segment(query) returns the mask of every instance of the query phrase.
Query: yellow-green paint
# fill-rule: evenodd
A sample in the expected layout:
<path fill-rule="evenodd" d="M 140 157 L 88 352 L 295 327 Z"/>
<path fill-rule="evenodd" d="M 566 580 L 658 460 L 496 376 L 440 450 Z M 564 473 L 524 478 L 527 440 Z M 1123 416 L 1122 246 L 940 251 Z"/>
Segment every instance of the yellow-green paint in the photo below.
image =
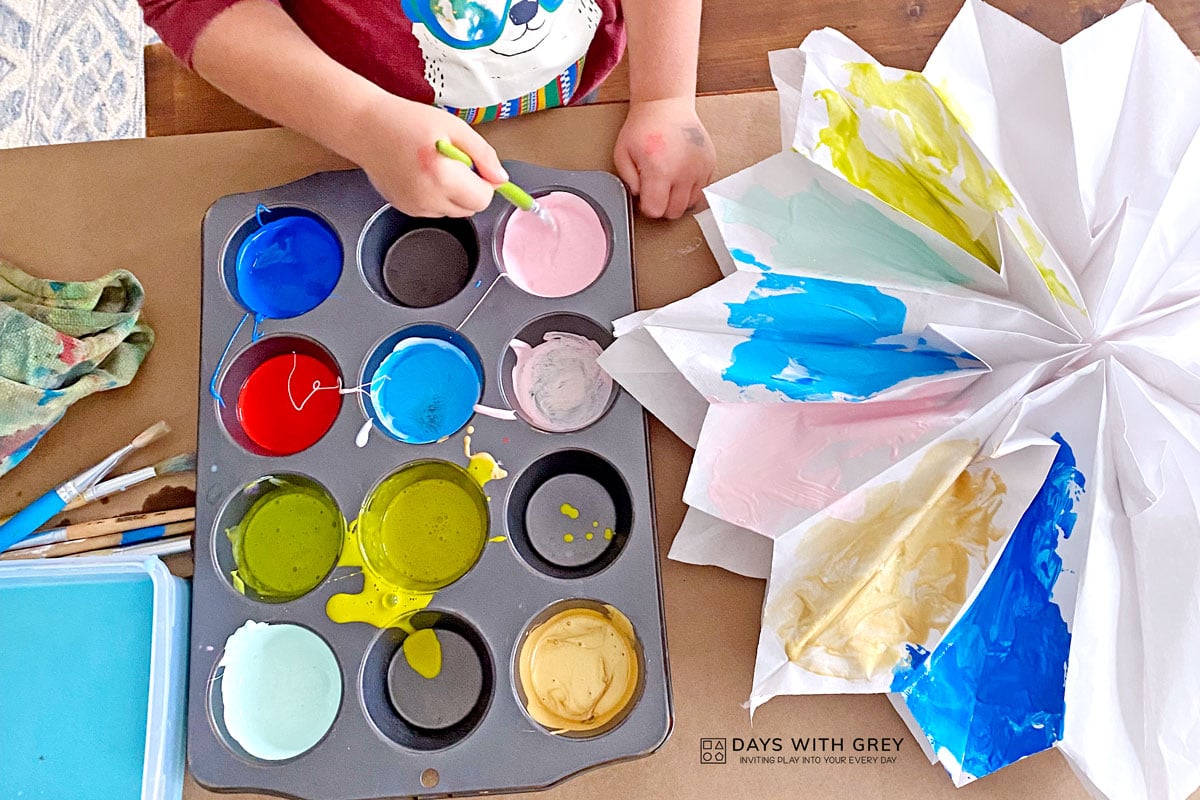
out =
<path fill-rule="evenodd" d="M 580 515 L 580 511 L 569 503 L 563 503 L 560 507 L 560 513 L 572 519 L 578 519 Z"/>
<path fill-rule="evenodd" d="M 585 536 L 586 540 L 591 540 L 594 538 L 594 534 L 590 532 L 588 532 Z"/>
<path fill-rule="evenodd" d="M 829 150 L 832 164 L 848 181 L 931 228 L 998 272 L 1001 258 L 989 244 L 974 235 L 965 215 L 979 219 L 998 212 L 1019 225 L 1022 246 L 1036 265 L 1051 293 L 1059 300 L 1079 309 L 1077 302 L 1054 269 L 1045 262 L 1046 243 L 1029 220 L 1021 214 L 1011 190 L 999 173 L 985 161 L 968 136 L 969 120 L 945 86 L 938 90 L 921 73 L 903 72 L 896 78 L 886 77 L 878 65 L 867 63 L 845 64 L 850 77 L 843 93 L 831 88 L 815 92 L 825 105 L 830 123 L 818 133 L 818 142 Z M 871 152 L 862 135 L 863 114 L 868 114 L 897 136 L 898 153 Z"/>
<path fill-rule="evenodd" d="M 334 499 L 319 487 L 299 480 L 277 478 L 270 481 L 271 488 L 253 503 L 237 525 L 227 530 L 236 567 L 231 573 L 231 580 L 236 590 L 243 593 L 250 589 L 260 598 L 278 601 L 288 601 L 301 597 L 321 583 L 337 561 L 342 547 L 346 523 Z"/>
<path fill-rule="evenodd" d="M 572 534 L 568 533 L 563 536 L 565 542 L 569 543 L 574 541 L 574 537 Z"/>
<path fill-rule="evenodd" d="M 599 522 L 597 521 L 593 521 L 592 523 L 592 527 L 594 528 L 598 528 L 599 526 Z"/>
<path fill-rule="evenodd" d="M 474 563 L 486 540 L 488 514 L 481 486 L 503 470 L 496 469 L 468 471 L 447 462 L 414 462 L 390 476 L 376 488 L 359 518 L 348 527 L 337 567 L 357 567 L 362 571 L 363 585 L 360 592 L 335 594 L 327 601 L 326 614 L 337 623 L 361 622 L 382 628 L 396 625 L 409 631 L 402 621 L 431 603 L 438 583 L 443 586 L 464 574 Z M 431 478 L 453 486 L 424 486 L 399 502 L 395 502 L 405 484 L 425 483 Z M 382 569 L 365 556 L 367 550 L 375 551 L 381 548 L 388 550 Z M 362 543 L 362 524 L 374 525 L 370 547 Z M 433 529 L 423 531 L 411 522 L 417 519 L 433 524 Z M 437 578 L 433 584 L 411 580 L 412 575 Z M 444 508 L 437 500 L 445 492 L 450 500 Z M 420 511 L 414 497 L 425 500 L 426 508 Z M 407 521 L 403 520 L 405 508 L 415 512 Z M 472 458 L 484 457 L 494 465 L 491 455 L 481 454 Z M 492 537 L 491 541 L 503 541 L 505 537 Z M 392 480 L 406 474 L 405 480 Z M 424 467 L 415 473 L 413 467 Z"/>
<path fill-rule="evenodd" d="M 1046 248 L 1046 244 L 1033 224 L 1023 216 L 1019 216 L 1017 220 L 1022 248 L 1030 258 L 1039 272 L 1051 293 L 1054 297 L 1074 307 L 1079 308 L 1066 285 L 1061 281 L 1053 269 L 1046 266 L 1044 259 Z"/>
<path fill-rule="evenodd" d="M 870 151 L 861 135 L 860 111 L 834 89 L 819 90 L 816 95 L 825 102 L 830 125 L 819 133 L 819 142 L 829 148 L 834 166 L 847 180 L 935 230 L 994 269 L 999 267 L 999 257 L 973 235 L 957 209 L 964 207 L 963 195 L 988 213 L 1012 206 L 1013 195 L 997 172 L 984 164 L 962 127 L 927 80 L 918 73 L 905 73 L 898 79 L 886 80 L 875 64 L 862 63 L 845 65 L 851 73 L 847 92 L 860 100 L 862 110 L 874 108 L 883 111 L 882 122 L 897 135 L 903 151 L 898 162 Z"/>
<path fill-rule="evenodd" d="M 607 528 L 604 532 L 604 536 L 606 540 L 611 540 L 614 534 L 611 528 Z"/>
<path fill-rule="evenodd" d="M 442 662 L 442 653 L 439 641 L 434 630 L 430 628 L 416 630 L 411 633 L 403 640 L 402 647 L 406 661 L 413 670 L 426 679 L 435 679 L 440 673 Z"/>
<path fill-rule="evenodd" d="M 497 543 L 506 541 L 506 536 L 492 536 L 488 541 L 493 543 Z"/>

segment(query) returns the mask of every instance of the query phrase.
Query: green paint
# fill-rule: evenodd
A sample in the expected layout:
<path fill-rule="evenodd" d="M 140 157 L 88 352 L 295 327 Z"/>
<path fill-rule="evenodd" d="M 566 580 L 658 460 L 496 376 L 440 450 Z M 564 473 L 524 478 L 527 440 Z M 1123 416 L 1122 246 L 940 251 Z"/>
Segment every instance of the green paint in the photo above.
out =
<path fill-rule="evenodd" d="M 579 519 L 580 513 L 578 509 L 567 503 L 563 503 L 560 507 L 560 513 L 572 519 Z"/>
<path fill-rule="evenodd" d="M 317 485 L 290 478 L 275 478 L 270 481 L 271 489 L 252 504 L 237 526 L 226 531 L 231 542 L 236 568 L 231 575 L 235 588 L 244 593 L 249 589 L 264 599 L 283 601 L 293 600 L 309 592 L 323 581 L 338 560 L 345 531 L 345 522 L 335 501 Z"/>
<path fill-rule="evenodd" d="M 389 582 L 416 592 L 431 592 L 449 585 L 463 576 L 477 561 L 487 540 L 489 515 L 482 489 L 466 470 L 449 462 L 429 460 L 411 463 L 385 479 L 368 498 L 359 520 L 359 534 L 362 556 L 373 572 Z"/>
<path fill-rule="evenodd" d="M 426 679 L 435 679 L 440 673 L 442 662 L 442 653 L 439 641 L 434 630 L 429 628 L 417 630 L 407 636 L 402 643 L 402 647 L 407 663 L 413 670 Z"/>
<path fill-rule="evenodd" d="M 896 224 L 876 208 L 860 200 L 841 200 L 814 180 L 808 188 L 786 197 L 777 197 L 762 186 L 754 186 L 723 214 L 725 222 L 750 225 L 770 235 L 776 242 L 770 253 L 771 267 L 812 270 L 814 254 L 820 254 L 822 267 L 835 270 L 841 275 L 877 280 L 882 269 L 930 282 L 969 283 L 970 279 L 930 248 L 920 237 Z"/>

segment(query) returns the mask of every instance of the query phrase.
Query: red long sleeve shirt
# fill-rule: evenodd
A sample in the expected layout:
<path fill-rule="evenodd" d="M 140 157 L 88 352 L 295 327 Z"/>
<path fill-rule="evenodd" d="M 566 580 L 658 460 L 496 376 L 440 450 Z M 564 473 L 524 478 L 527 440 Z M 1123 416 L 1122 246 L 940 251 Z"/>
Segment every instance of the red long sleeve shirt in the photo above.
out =
<path fill-rule="evenodd" d="M 322 50 L 342 64 L 396 95 L 446 108 L 471 123 L 514 116 L 579 100 L 596 88 L 614 68 L 624 48 L 625 33 L 618 0 L 279 0 L 281 6 Z M 215 16 L 239 0 L 140 0 L 147 23 L 157 31 L 167 46 L 189 66 L 195 41 L 203 29 Z"/>

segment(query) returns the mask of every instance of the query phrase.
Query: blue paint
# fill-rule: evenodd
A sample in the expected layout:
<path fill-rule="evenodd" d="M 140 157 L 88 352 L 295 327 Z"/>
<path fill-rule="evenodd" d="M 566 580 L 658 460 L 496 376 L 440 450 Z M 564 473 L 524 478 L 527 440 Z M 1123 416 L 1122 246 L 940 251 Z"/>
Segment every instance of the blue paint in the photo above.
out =
<path fill-rule="evenodd" d="M 295 317 L 313 310 L 330 295 L 341 275 L 342 255 L 340 243 L 328 226 L 312 218 L 303 216 L 286 216 L 265 224 L 246 239 L 239 248 L 235 263 L 236 293 L 243 306 L 256 316 L 256 325 L 260 318 L 282 319 Z"/>
<path fill-rule="evenodd" d="M 733 347 L 732 360 L 721 377 L 741 387 L 763 386 L 794 400 L 863 400 L 909 379 L 984 367 L 971 353 L 948 352 L 930 344 L 921 336 L 902 332 L 907 311 L 902 301 L 870 286 L 765 272 L 743 303 L 729 303 L 729 327 L 753 331 L 750 338 Z M 731 253 L 736 260 L 761 266 L 750 253 L 736 249 Z"/>
<path fill-rule="evenodd" d="M 370 399 L 378 420 L 392 435 L 406 443 L 423 444 L 435 442 L 451 435 L 464 426 L 471 417 L 482 393 L 482 375 L 470 358 L 455 344 L 437 338 L 409 337 L 401 340 L 379 365 L 370 381 Z"/>
<path fill-rule="evenodd" d="M 965 284 L 972 281 L 931 248 L 916 234 L 900 226 L 864 200 L 841 200 L 813 180 L 808 188 L 780 198 L 761 186 L 751 187 L 736 204 L 727 208 L 723 218 L 725 222 L 748 225 L 767 234 L 776 242 L 769 253 L 775 267 L 805 270 L 816 268 L 835 269 L 842 275 L 874 279 L 888 271 L 919 282 Z M 763 269 L 773 268 L 761 263 Z"/>
<path fill-rule="evenodd" d="M 1075 505 L 1084 491 L 1085 478 L 1077 468 L 1073 451 L 1060 434 L 1053 435 L 1060 448 L 1041 489 L 1020 520 L 994 570 L 968 610 L 931 654 L 921 647 L 910 647 L 910 663 L 896 670 L 891 690 L 903 693 L 907 705 L 936 751 L 949 750 L 968 774 L 979 778 L 1024 757 L 1048 748 L 1062 737 L 1065 681 L 1071 635 L 1052 595 L 1063 564 L 1056 551 L 1060 536 L 1068 539 L 1076 523 Z"/>
<path fill-rule="evenodd" d="M 121 546 L 145 542 L 160 539 L 165 537 L 167 532 L 165 525 L 156 525 L 130 531 L 123 533 L 121 537 Z"/>

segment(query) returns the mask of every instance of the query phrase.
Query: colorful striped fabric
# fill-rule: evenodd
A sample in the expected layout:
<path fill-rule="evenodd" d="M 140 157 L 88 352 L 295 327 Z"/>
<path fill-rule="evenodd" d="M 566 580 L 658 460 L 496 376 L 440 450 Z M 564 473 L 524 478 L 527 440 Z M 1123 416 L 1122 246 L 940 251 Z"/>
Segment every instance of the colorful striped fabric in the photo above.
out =
<path fill-rule="evenodd" d="M 446 106 L 447 110 L 472 125 L 479 124 L 497 119 L 504 119 L 569 104 L 574 95 L 582 73 L 585 57 L 581 57 L 556 78 L 538 90 L 504 102 L 487 107 L 465 109 Z"/>

